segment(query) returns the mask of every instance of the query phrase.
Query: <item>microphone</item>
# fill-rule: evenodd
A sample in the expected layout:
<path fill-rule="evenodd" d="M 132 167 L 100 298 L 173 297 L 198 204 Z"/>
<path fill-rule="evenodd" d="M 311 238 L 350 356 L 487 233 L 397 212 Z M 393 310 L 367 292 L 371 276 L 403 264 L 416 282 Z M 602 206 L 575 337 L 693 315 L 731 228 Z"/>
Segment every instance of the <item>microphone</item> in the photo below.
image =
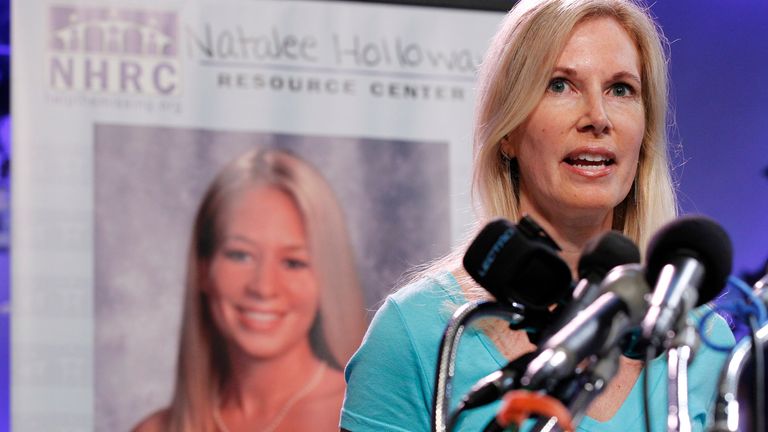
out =
<path fill-rule="evenodd" d="M 732 259 L 732 245 L 727 233 L 715 222 L 702 216 L 688 216 L 665 225 L 651 240 L 648 248 L 647 281 L 655 286 L 648 311 L 640 326 L 641 345 L 649 344 L 661 349 L 671 338 L 670 331 L 678 331 L 688 311 L 711 300 L 722 290 L 731 271 Z"/>
<path fill-rule="evenodd" d="M 566 303 L 570 298 L 572 293 L 570 269 L 557 253 L 561 249 L 531 217 L 525 215 L 516 226 L 505 219 L 494 220 L 484 227 L 469 247 L 463 259 L 464 267 L 473 279 L 490 293 L 501 304 L 513 307 L 520 311 L 521 319 L 511 324 L 509 328 L 525 330 L 532 343 L 538 343 L 540 329 L 548 327 L 554 318 L 550 305 Z"/>
<path fill-rule="evenodd" d="M 563 379 L 573 374 L 581 361 L 592 355 L 601 355 L 605 350 L 616 347 L 627 330 L 640 322 L 646 310 L 645 297 L 649 290 L 642 268 L 639 264 L 626 264 L 615 268 L 608 273 L 600 287 L 601 294 L 590 305 L 554 334 L 541 346 L 536 357 L 530 362 L 526 371 L 520 381 L 523 386 L 530 389 L 552 388 Z"/>
<path fill-rule="evenodd" d="M 507 304 L 518 303 L 529 309 L 545 310 L 551 305 L 567 298 L 571 293 L 571 279 L 570 270 L 565 262 L 556 254 L 561 249 L 531 217 L 525 215 L 517 226 L 504 219 L 497 219 L 487 224 L 477 236 L 467 250 L 463 259 L 463 265 L 472 278 L 480 285 L 492 294 L 498 302 Z"/>
<path fill-rule="evenodd" d="M 573 298 L 571 302 L 555 312 L 556 316 L 555 324 L 547 327 L 542 333 L 541 339 L 545 339 L 560 329 L 597 298 L 601 294 L 600 285 L 608 272 L 612 269 L 621 265 L 640 262 L 640 252 L 634 242 L 622 234 L 616 231 L 609 231 L 593 238 L 585 246 L 578 263 L 578 271 L 580 279 L 573 291 Z"/>

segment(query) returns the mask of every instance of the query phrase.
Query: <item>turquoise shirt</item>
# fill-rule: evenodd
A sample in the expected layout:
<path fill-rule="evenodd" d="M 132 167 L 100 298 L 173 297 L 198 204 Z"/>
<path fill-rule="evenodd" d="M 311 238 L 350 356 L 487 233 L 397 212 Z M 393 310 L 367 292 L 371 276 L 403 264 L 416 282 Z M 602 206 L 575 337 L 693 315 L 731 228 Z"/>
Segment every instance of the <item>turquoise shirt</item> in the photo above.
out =
<path fill-rule="evenodd" d="M 410 285 L 389 296 L 374 317 L 361 346 L 347 365 L 345 372 L 347 388 L 341 415 L 340 427 L 354 432 L 381 431 L 430 431 L 432 402 L 439 345 L 447 322 L 457 306 L 466 302 L 456 281 L 449 272 L 433 278 L 425 279 Z M 453 405 L 480 379 L 504 366 L 508 361 L 484 333 L 470 328 L 463 336 L 459 344 L 452 396 Z M 694 431 L 703 431 L 716 394 L 717 380 L 728 353 L 715 352 L 702 344 L 689 368 L 689 409 Z M 577 430 L 581 432 L 644 431 L 641 375 L 623 404 L 609 421 L 600 422 L 585 416 Z M 666 355 L 651 362 L 650 408 L 653 431 L 666 431 L 667 402 Z M 481 431 L 500 408 L 500 401 L 462 414 L 454 431 Z M 734 343 L 734 339 L 725 321 L 717 315 L 707 325 L 706 331 L 712 341 L 722 345 Z"/>

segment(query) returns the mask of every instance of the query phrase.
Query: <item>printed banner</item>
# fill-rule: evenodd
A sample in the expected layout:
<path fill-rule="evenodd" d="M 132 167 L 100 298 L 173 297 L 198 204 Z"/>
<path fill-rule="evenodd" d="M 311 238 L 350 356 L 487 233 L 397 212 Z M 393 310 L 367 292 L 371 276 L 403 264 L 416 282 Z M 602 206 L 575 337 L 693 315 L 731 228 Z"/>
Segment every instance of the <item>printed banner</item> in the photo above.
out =
<path fill-rule="evenodd" d="M 206 421 L 226 420 L 228 403 L 242 377 L 256 377 L 268 360 L 290 353 L 300 366 L 281 376 L 307 400 L 339 405 L 341 370 L 375 308 L 409 268 L 447 252 L 473 220 L 468 198 L 475 70 L 502 14 L 430 8 L 309 1 L 84 2 L 32 0 L 14 3 L 14 184 L 12 372 L 13 429 L 28 431 L 130 430 L 153 413 L 199 406 L 177 396 L 188 384 L 183 371 L 205 367 L 212 409 Z M 268 428 L 288 419 L 274 417 L 259 425 Z M 188 356 L 190 339 L 200 355 Z M 205 358 L 204 364 L 190 364 L 190 357 Z M 295 239 L 284 245 L 275 239 Z"/>

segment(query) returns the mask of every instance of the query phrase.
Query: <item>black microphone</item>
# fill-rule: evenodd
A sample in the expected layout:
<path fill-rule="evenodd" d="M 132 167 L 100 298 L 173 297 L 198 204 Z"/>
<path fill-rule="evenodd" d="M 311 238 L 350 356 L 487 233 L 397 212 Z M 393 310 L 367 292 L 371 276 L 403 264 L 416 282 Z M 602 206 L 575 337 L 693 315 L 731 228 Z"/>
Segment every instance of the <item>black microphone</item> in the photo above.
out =
<path fill-rule="evenodd" d="M 641 324 L 641 345 L 650 344 L 657 348 L 665 348 L 664 344 L 671 340 L 670 332 L 678 330 L 685 318 L 688 311 L 713 299 L 723 288 L 731 271 L 732 261 L 732 246 L 729 237 L 720 225 L 710 219 L 699 216 L 689 216 L 673 221 L 661 229 L 649 242 L 646 277 L 649 283 L 655 286 L 648 311 Z"/>
<path fill-rule="evenodd" d="M 601 293 L 600 284 L 611 269 L 621 265 L 640 262 L 640 251 L 633 241 L 617 231 L 609 231 L 593 238 L 585 246 L 578 263 L 578 270 L 580 279 L 573 291 L 573 299 L 567 304 L 555 311 L 555 322 L 542 331 L 542 339 L 545 339 L 559 330 L 582 310 L 592 303 Z"/>
<path fill-rule="evenodd" d="M 627 264 L 615 268 L 607 274 L 600 288 L 601 294 L 587 308 L 580 312 L 567 324 L 549 338 L 539 349 L 536 356 L 530 363 L 520 382 L 527 389 L 548 389 L 554 387 L 563 379 L 573 374 L 578 364 L 591 355 L 599 355 L 607 350 L 616 347 L 626 331 L 640 322 L 647 308 L 645 297 L 649 290 L 642 267 L 636 264 Z"/>
<path fill-rule="evenodd" d="M 553 313 L 550 309 L 550 305 L 566 303 L 570 298 L 572 290 L 570 269 L 558 254 L 560 248 L 530 216 L 524 216 L 517 225 L 503 219 L 495 220 L 486 225 L 468 248 L 463 260 L 464 267 L 473 279 L 490 293 L 501 304 L 513 306 L 521 311 L 521 320 L 510 324 L 511 329 L 524 329 L 530 340 L 536 344 L 540 330 L 550 325 L 553 319 Z"/>
<path fill-rule="evenodd" d="M 516 226 L 506 219 L 497 219 L 487 224 L 476 237 L 465 253 L 463 260 L 463 265 L 472 278 L 481 286 L 491 293 L 499 303 L 517 303 L 531 309 L 546 309 L 551 305 L 567 298 L 571 293 L 571 278 L 568 266 L 557 253 L 561 249 L 531 217 L 525 215 Z"/>

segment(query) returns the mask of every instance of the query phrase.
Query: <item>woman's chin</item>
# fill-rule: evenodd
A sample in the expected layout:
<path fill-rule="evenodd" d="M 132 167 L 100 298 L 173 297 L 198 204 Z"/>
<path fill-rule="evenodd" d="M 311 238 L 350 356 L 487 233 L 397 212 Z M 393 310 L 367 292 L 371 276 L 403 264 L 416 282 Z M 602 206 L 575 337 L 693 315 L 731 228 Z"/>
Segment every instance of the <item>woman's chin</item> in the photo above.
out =
<path fill-rule="evenodd" d="M 254 361 L 266 361 L 278 359 L 282 357 L 288 352 L 290 351 L 290 347 L 284 346 L 280 344 L 260 343 L 249 342 L 242 343 L 236 343 L 236 351 L 241 352 L 246 359 Z"/>
<path fill-rule="evenodd" d="M 558 203 L 550 207 L 552 210 L 551 214 L 555 216 L 556 220 L 552 221 L 556 224 L 569 221 L 580 221 L 584 224 L 590 224 L 601 225 L 611 220 L 614 210 L 620 201 L 616 202 L 615 198 L 605 198 L 597 196 L 592 196 L 585 198 L 578 198 Z"/>
<path fill-rule="evenodd" d="M 596 190 L 586 190 L 570 197 L 560 205 L 562 208 L 571 209 L 576 212 L 589 214 L 593 214 L 599 216 L 612 212 L 624 199 L 626 195 L 603 190 L 600 189 Z"/>
<path fill-rule="evenodd" d="M 287 335 L 277 332 L 270 334 L 241 334 L 233 338 L 229 338 L 227 342 L 234 351 L 241 353 L 246 359 L 256 361 L 265 361 L 283 359 L 294 354 L 311 353 L 311 345 L 307 332 L 302 335 Z"/>

